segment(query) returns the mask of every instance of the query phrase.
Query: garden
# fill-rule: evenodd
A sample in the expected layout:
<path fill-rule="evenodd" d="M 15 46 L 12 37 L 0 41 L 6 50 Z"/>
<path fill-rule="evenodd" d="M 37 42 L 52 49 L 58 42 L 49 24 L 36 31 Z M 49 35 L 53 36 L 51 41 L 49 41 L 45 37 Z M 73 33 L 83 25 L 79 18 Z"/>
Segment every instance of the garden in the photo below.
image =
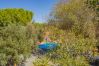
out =
<path fill-rule="evenodd" d="M 34 57 L 34 53 L 37 58 L 32 62 L 33 66 L 91 66 L 89 65 L 95 66 L 99 66 L 99 58 L 98 60 L 99 54 L 99 29 L 98 31 L 99 24 L 99 20 L 98 20 L 94 18 L 99 17 L 99 1 L 97 0 L 70 0 L 68 3 L 64 0 L 60 0 L 55 6 L 52 11 L 46 23 L 38 23 L 34 21 L 32 21 L 33 16 L 34 18 L 34 13 L 28 10 L 27 10 L 20 8 L 12 8 L 0 9 L 0 66 L 22 66 L 21 63 L 26 61 L 31 55 L 31 53 Z M 44 50 L 40 46 L 42 42 L 47 45 Z M 46 34 L 50 40 L 46 40 L 45 38 Z M 49 48 L 48 51 L 44 51 L 47 48 Z M 54 45 L 55 43 L 55 46 L 51 46 Z M 42 46 L 44 47 L 46 45 Z"/>

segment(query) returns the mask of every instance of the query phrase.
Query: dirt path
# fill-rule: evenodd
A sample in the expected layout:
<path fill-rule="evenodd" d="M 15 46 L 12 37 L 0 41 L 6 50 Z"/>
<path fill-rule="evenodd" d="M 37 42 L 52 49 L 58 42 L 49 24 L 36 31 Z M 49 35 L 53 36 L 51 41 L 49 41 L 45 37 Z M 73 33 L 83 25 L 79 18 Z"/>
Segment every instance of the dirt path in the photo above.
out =
<path fill-rule="evenodd" d="M 34 62 L 37 57 L 33 55 L 31 55 L 30 58 L 27 59 L 25 63 L 25 66 L 33 66 L 33 60 Z"/>

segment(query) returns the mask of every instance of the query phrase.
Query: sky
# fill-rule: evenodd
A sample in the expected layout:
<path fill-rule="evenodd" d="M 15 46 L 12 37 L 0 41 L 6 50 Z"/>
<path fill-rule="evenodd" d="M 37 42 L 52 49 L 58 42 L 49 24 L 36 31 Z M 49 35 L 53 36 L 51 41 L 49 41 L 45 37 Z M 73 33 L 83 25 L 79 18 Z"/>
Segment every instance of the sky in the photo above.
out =
<path fill-rule="evenodd" d="M 33 11 L 34 15 L 34 18 L 33 19 L 37 22 L 45 22 L 46 21 L 48 16 L 56 3 L 57 3 L 58 0 L 0 0 L 0 9 L 5 8 L 22 8 Z"/>

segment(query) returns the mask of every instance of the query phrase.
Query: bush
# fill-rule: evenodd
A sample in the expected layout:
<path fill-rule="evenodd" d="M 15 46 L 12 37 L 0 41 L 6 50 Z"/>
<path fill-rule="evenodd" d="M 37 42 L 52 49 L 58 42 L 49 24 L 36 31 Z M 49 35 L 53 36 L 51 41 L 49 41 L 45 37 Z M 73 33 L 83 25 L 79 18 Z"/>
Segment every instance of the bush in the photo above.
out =
<path fill-rule="evenodd" d="M 19 26 L 13 25 L 8 25 L 10 26 L 2 27 L 0 29 L 0 56 L 3 56 L 1 57 L 0 58 L 0 65 L 4 64 L 2 65 L 9 63 L 19 63 L 20 62 L 29 56 L 31 52 L 31 47 L 33 46 L 33 42 L 32 38 L 31 40 L 32 36 L 30 32 L 29 34 L 26 28 L 26 27 L 18 25 Z"/>
<path fill-rule="evenodd" d="M 19 24 L 26 25 L 27 23 L 32 21 L 32 17 L 33 15 L 31 11 L 26 10 L 19 8 L 9 8 L 7 9 L 0 9 L 0 26 L 5 26 L 12 23 L 17 24 Z"/>
<path fill-rule="evenodd" d="M 44 58 L 44 57 L 41 59 L 35 59 L 37 60 L 33 62 L 34 66 L 50 66 L 49 63 L 49 58 Z"/>
<path fill-rule="evenodd" d="M 88 62 L 90 61 L 87 61 L 88 57 L 86 57 L 86 55 L 93 56 L 93 52 L 92 52 L 94 47 L 96 43 L 96 41 L 94 37 L 90 38 L 86 38 L 82 35 L 80 35 L 76 36 L 75 33 L 76 32 L 71 31 L 67 31 L 69 32 L 62 30 L 61 30 L 52 26 L 53 27 L 49 26 L 51 27 L 46 27 L 48 28 L 44 31 L 48 31 L 51 32 L 50 36 L 53 42 L 54 41 L 55 41 L 60 44 L 60 47 L 53 51 L 54 52 L 48 53 L 46 54 L 47 58 L 50 58 L 50 62 L 51 61 L 56 64 L 58 63 L 60 66 L 89 66 Z"/>

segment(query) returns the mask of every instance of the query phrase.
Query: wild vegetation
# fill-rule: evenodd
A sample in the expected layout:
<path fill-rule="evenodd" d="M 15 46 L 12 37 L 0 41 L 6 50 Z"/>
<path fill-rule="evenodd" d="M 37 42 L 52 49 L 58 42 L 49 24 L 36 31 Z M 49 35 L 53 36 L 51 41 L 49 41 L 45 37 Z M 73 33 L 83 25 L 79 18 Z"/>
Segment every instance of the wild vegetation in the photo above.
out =
<path fill-rule="evenodd" d="M 13 24 L 11 23 L 18 24 L 25 25 L 30 22 L 32 21 L 32 17 L 33 15 L 31 11 L 26 10 L 19 8 L 13 8 L 15 9 L 11 8 L 7 8 L 9 9 L 0 9 L 0 26 L 7 26 L 9 24 Z"/>
<path fill-rule="evenodd" d="M 98 44 L 98 35 L 99 37 L 98 30 L 98 20 L 94 18 L 98 17 L 97 14 L 99 11 L 97 6 L 99 6 L 99 1 L 97 0 L 68 0 L 70 1 L 65 0 L 61 0 L 60 2 L 56 4 L 50 15 L 50 17 L 48 21 L 48 25 L 50 25 L 46 28 L 45 32 L 48 31 L 50 32 L 50 39 L 51 37 L 52 41 L 55 41 L 60 45 L 57 50 L 54 51 L 47 54 L 46 55 L 45 57 L 49 58 L 51 63 L 54 64 L 58 65 L 59 66 L 90 66 L 90 64 L 89 63 L 93 61 L 92 57 L 98 56 L 97 48 Z M 43 65 L 43 64 L 43 63 L 39 65 L 35 65 L 38 66 L 52 66 L 50 65 L 49 64 Z M 48 61 L 45 58 L 46 62 Z M 39 63 L 41 61 L 40 59 Z M 43 58 L 42 61 L 44 60 Z M 51 65 L 53 66 L 55 65 Z M 38 60 L 37 61 L 38 63 Z"/>
<path fill-rule="evenodd" d="M 32 48 L 31 48 L 33 45 L 34 44 L 32 38 L 32 30 L 31 26 L 25 24 L 29 24 L 27 23 L 31 22 L 32 18 L 32 13 L 33 12 L 22 9 L 1 9 L 0 12 L 1 16 L 0 14 L 0 66 L 5 66 L 17 64 L 21 62 L 28 57 L 29 57 L 30 54 L 32 50 Z"/>
<path fill-rule="evenodd" d="M 97 56 L 99 55 L 97 48 L 99 45 L 99 29 L 98 31 L 99 22 L 98 24 L 99 20 L 95 18 L 97 17 L 98 19 L 99 15 L 99 1 L 97 0 L 68 0 L 70 1 L 64 0 L 60 0 L 55 6 L 52 11 L 50 15 L 50 18 L 48 18 L 48 23 L 38 24 L 40 23 L 34 23 L 36 22 L 31 23 L 33 15 L 31 11 L 26 10 L 22 9 L 1 9 L 0 12 L 1 16 L 0 14 L 0 66 L 5 66 L 9 65 L 9 66 L 13 65 L 17 65 L 27 58 L 29 57 L 33 50 L 34 53 L 37 45 L 38 40 L 39 41 L 42 42 L 45 34 L 47 32 L 49 32 L 49 37 L 51 40 L 51 42 L 56 42 L 58 45 L 58 47 L 54 50 L 45 54 L 42 58 L 38 58 L 34 63 L 33 61 L 34 66 L 75 66 L 90 66 L 90 64 L 88 64 L 94 60 L 89 59 L 92 57 Z"/>

